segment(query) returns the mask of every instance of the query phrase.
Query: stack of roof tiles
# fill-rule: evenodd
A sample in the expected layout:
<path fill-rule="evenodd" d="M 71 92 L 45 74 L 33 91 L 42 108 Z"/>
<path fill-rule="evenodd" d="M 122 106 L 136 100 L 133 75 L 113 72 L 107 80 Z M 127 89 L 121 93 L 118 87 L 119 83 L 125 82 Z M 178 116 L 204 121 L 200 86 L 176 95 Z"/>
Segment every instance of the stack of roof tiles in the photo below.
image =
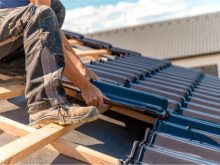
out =
<path fill-rule="evenodd" d="M 220 163 L 220 79 L 210 75 L 206 75 L 199 71 L 184 68 L 172 65 L 169 61 L 158 60 L 141 56 L 139 53 L 114 47 L 110 44 L 86 38 L 76 33 L 66 32 L 67 36 L 81 41 L 83 44 L 92 48 L 104 48 L 110 50 L 116 58 L 110 58 L 106 57 L 102 60 L 89 63 L 87 66 L 101 77 L 102 82 L 94 82 L 108 97 L 116 102 L 122 102 L 129 105 L 142 106 L 145 111 L 139 113 L 152 112 L 156 113 L 153 115 L 161 119 L 154 125 L 154 129 L 150 130 L 142 142 L 134 145 L 133 154 L 127 162 L 128 163 L 173 163 L 177 164 L 190 163 L 206 163 L 210 164 L 215 163 Z M 132 97 L 126 96 L 130 93 Z M 115 90 L 114 95 L 111 92 Z M 146 97 L 145 101 L 142 97 Z"/>

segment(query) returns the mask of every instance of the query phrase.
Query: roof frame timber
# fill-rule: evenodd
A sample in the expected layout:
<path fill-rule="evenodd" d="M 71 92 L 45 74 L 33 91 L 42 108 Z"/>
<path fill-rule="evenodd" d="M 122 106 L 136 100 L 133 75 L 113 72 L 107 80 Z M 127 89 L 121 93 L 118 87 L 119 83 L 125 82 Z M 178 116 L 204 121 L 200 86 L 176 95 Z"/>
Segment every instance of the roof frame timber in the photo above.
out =
<path fill-rule="evenodd" d="M 79 56 L 81 58 L 85 57 L 92 60 L 97 60 L 101 57 L 99 56 L 106 55 L 110 55 L 112 54 L 111 51 L 110 51 L 106 49 L 99 49 L 89 50 L 85 50 L 83 51 L 76 48 L 73 48 L 73 49 L 77 56 Z M 69 42 L 71 46 L 78 45 L 83 45 L 83 43 L 75 39 L 69 39 L 68 42 Z"/>
<path fill-rule="evenodd" d="M 90 164 L 118 164 L 119 160 L 110 156 L 104 154 L 88 148 L 74 143 L 71 143 L 67 141 L 62 138 L 58 139 L 60 137 L 71 130 L 75 128 L 81 126 L 79 125 L 72 125 L 65 127 L 59 126 L 54 124 L 49 126 L 42 130 L 46 133 L 46 132 L 50 132 L 51 135 L 51 131 L 55 132 L 54 134 L 58 132 L 62 132 L 58 134 L 61 136 L 57 136 L 52 140 L 48 139 L 47 137 L 40 140 L 46 140 L 47 140 L 45 145 L 45 141 L 44 142 L 44 144 L 37 139 L 37 141 L 32 139 L 34 132 L 38 137 L 38 130 L 34 128 L 25 125 L 4 117 L 0 116 L 0 128 L 2 131 L 17 137 L 25 137 L 26 140 L 35 143 L 37 142 L 41 144 L 40 147 L 44 147 L 44 146 L 48 149 L 58 152 L 62 154 Z M 30 153 L 29 150 L 28 145 L 22 147 L 26 149 L 24 150 L 19 150 L 22 152 L 18 152 L 18 156 L 11 153 L 9 155 L 14 159 L 8 159 L 8 155 L 4 156 L 1 156 L 0 163 L 15 163 L 19 160 L 20 160 L 26 156 Z M 12 147 L 13 149 L 17 147 L 17 143 L 19 143 L 24 140 L 18 140 L 18 142 L 10 144 L 10 147 L 6 147 L 8 148 Z M 35 151 L 40 148 L 38 147 L 34 149 L 34 151 Z M 1 147 L 0 150 L 0 154 L 2 150 L 2 148 Z M 33 148 L 31 150 L 33 153 Z M 5 150 L 5 146 L 3 149 Z M 26 136 L 29 135 L 31 136 Z M 23 153 L 25 152 L 26 154 Z"/>
<path fill-rule="evenodd" d="M 77 125 L 72 125 L 64 127 L 54 124 L 50 124 L 40 129 L 26 135 L 20 138 L 15 140 L 10 143 L 5 145 L 0 148 L 0 156 L 1 154 L 0 160 L 0 164 L 14 164 L 26 157 L 28 155 L 35 152 L 36 151 L 48 144 L 52 142 L 71 130 L 77 127 Z"/>

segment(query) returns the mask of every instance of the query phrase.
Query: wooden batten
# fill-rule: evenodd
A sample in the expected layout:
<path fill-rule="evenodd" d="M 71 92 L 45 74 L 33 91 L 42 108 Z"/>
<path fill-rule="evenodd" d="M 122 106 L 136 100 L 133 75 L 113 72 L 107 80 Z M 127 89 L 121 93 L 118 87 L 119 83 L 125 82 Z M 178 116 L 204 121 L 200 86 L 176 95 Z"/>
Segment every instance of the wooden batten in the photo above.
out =
<path fill-rule="evenodd" d="M 1 130 L 6 133 L 16 137 L 21 137 L 27 135 L 29 133 L 31 133 L 37 130 L 37 129 L 34 128 L 15 121 L 7 118 L 0 115 L 0 130 Z"/>
<path fill-rule="evenodd" d="M 83 64 L 88 64 L 93 61 L 94 62 L 100 59 L 98 58 L 97 60 L 97 57 L 89 56 L 85 56 L 87 57 L 79 57 Z"/>
<path fill-rule="evenodd" d="M 72 126 L 72 125 L 64 127 L 54 124 L 50 124 L 34 132 L 24 136 L 8 144 L 7 144 L 0 148 L 0 164 L 12 164 L 16 163 L 32 153 L 40 149 L 46 145 L 54 141 L 62 136 L 71 130 L 73 128 L 78 126 L 76 125 Z"/>
<path fill-rule="evenodd" d="M 19 96 L 23 96 L 24 95 L 25 85 L 17 84 L 0 84 L 0 100 L 4 100 L 15 97 Z"/>
<path fill-rule="evenodd" d="M 83 45 L 83 43 L 77 40 L 73 39 L 68 39 L 69 44 L 72 45 Z"/>
<path fill-rule="evenodd" d="M 86 56 L 98 56 L 108 54 L 112 53 L 107 50 L 103 49 L 88 50 L 84 50 L 84 51 L 77 49 L 73 48 L 73 49 L 75 52 L 79 57 Z"/>
<path fill-rule="evenodd" d="M 84 146 L 73 143 L 68 142 L 63 140 L 61 145 L 60 140 L 60 139 L 51 144 L 54 148 L 62 154 L 67 156 L 72 157 L 78 160 L 80 160 L 87 163 L 92 164 L 112 165 L 116 165 L 120 164 L 120 160 L 111 156 L 96 151 L 91 149 Z"/>
<path fill-rule="evenodd" d="M 138 120 L 142 121 L 146 123 L 154 124 L 155 120 L 155 118 L 139 113 L 125 108 L 114 106 L 109 110 L 111 110 L 124 115 Z"/>
<path fill-rule="evenodd" d="M 111 52 L 105 49 L 100 49 L 86 50 L 82 50 L 75 48 L 73 48 L 73 49 L 77 56 L 81 57 L 79 58 L 85 57 L 89 58 L 90 56 L 90 59 L 95 60 L 97 60 L 98 59 L 100 55 L 107 55 L 111 54 Z M 74 46 L 75 45 L 83 45 L 83 43 L 77 40 L 71 39 L 67 41 L 71 44 L 70 45 Z"/>
<path fill-rule="evenodd" d="M 126 124 L 125 123 L 115 119 L 109 117 L 101 114 L 99 115 L 99 119 L 100 119 L 107 122 L 117 125 L 122 127 L 126 127 Z"/>
<path fill-rule="evenodd" d="M 50 145 L 46 145 L 45 147 L 51 150 L 58 152 L 62 154 L 90 164 L 111 164 L 111 165 L 120 163 L 118 159 L 104 154 L 88 148 L 80 145 L 78 144 L 68 142 L 61 138 L 60 139 L 53 141 L 50 142 Z M 12 120 L 4 117 L 0 116 L 0 129 L 7 133 L 17 137 L 21 137 L 30 134 L 28 133 L 33 133 L 37 131 L 37 129 L 30 127 Z M 77 125 L 73 127 L 72 126 L 64 128 L 61 127 L 62 129 L 66 129 L 67 132 L 72 129 L 80 125 Z M 2 162 L 7 160 L 5 156 L 4 159 L 0 159 Z M 51 129 L 47 128 L 47 131 Z M 60 127 L 57 128 L 60 130 Z M 27 139 L 30 140 L 31 142 L 31 139 Z M 38 136 L 40 135 L 35 135 Z M 18 146 L 13 146 L 16 147 Z M 26 156 L 28 155 L 27 153 Z"/>

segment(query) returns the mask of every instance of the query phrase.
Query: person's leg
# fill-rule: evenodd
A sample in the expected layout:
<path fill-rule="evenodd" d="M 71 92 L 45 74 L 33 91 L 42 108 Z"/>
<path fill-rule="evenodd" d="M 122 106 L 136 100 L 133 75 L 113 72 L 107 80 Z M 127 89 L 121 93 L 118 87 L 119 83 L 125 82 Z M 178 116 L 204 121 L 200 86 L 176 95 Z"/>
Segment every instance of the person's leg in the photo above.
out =
<path fill-rule="evenodd" d="M 58 22 L 55 14 L 53 10 L 46 6 L 41 6 L 35 8 L 35 13 L 30 19 L 24 31 L 24 46 L 26 58 L 26 83 L 27 81 L 26 90 L 26 96 L 28 99 L 29 113 L 36 113 L 37 111 L 51 107 L 56 107 L 61 104 L 65 104 L 67 102 L 63 88 L 61 86 L 60 81 L 63 71 L 65 65 L 64 62 L 63 52 L 62 45 L 60 37 L 60 31 Z"/>
<path fill-rule="evenodd" d="M 30 8 L 30 6 L 20 8 L 0 9 L 0 52 L 1 50 L 0 57 L 0 61 L 6 61 L 6 58 L 10 60 L 14 60 L 12 59 L 17 57 L 16 56 L 12 58 L 13 57 L 9 55 L 12 54 L 17 50 L 22 47 L 23 43 L 23 31 L 28 21 L 29 17 L 31 17 L 31 13 L 29 12 Z"/>
<path fill-rule="evenodd" d="M 61 86 L 60 82 L 64 66 L 64 60 L 62 46 L 60 37 L 59 26 L 56 16 L 53 10 L 46 6 L 41 6 L 37 7 L 31 4 L 27 7 L 22 7 L 17 11 L 15 16 L 11 15 L 7 17 L 3 20 L 3 24 L 7 25 L 6 19 L 16 17 L 21 17 L 15 22 L 12 20 L 8 21 L 9 24 L 17 24 L 21 23 L 22 27 L 18 32 L 10 34 L 6 37 L 7 31 L 0 31 L 1 37 L 0 44 L 0 48 L 8 49 L 6 47 L 18 40 L 18 43 L 24 41 L 24 46 L 26 62 L 25 67 L 26 65 L 26 96 L 28 103 L 30 117 L 34 124 L 48 123 L 52 122 L 54 123 L 67 124 L 79 122 L 87 122 L 98 118 L 98 114 L 97 109 L 93 107 L 75 107 L 64 104 L 67 102 L 63 88 Z M 11 26 L 10 32 L 14 31 L 13 26 Z M 4 25 L 0 29 L 6 28 Z M 21 35 L 24 38 L 20 39 Z"/>
<path fill-rule="evenodd" d="M 0 63 L 1 67 L 0 69 L 0 73 L 3 74 L 10 76 L 18 76 L 21 78 L 25 76 L 25 54 L 23 44 L 24 43 L 20 40 L 24 38 L 23 37 L 22 35 L 18 40 L 14 42 L 10 42 L 4 46 L 2 47 L 1 47 L 5 55 L 2 53 L 0 54 Z M 65 13 L 66 13 L 64 5 L 59 1 L 61 0 L 52 0 L 51 7 L 55 13 L 59 24 L 59 26 L 60 30 L 62 26 L 65 18 Z M 15 9 L 5 9 L 0 12 L 0 21 L 1 23 L 2 18 L 7 19 L 6 15 L 12 15 L 9 13 L 14 13 Z M 13 32 L 19 34 L 22 29 L 23 31 L 23 27 L 21 28 L 14 26 L 14 29 L 18 29 L 17 32 Z M 5 32 L 6 31 L 10 29 L 8 28 L 1 28 L 5 31 L 1 33 L 0 34 L 5 35 L 5 34 L 10 35 L 9 33 Z M 24 10 L 25 7 L 21 9 L 19 9 L 20 11 Z M 7 21 L 3 21 L 6 22 L 11 21 L 9 20 Z M 16 8 L 16 12 L 17 14 L 17 10 Z M 18 24 L 16 23 L 16 25 L 20 25 Z M 3 59 L 1 59 L 2 55 Z M 1 13 L 5 13 L 3 14 L 1 14 Z M 15 19 L 18 20 L 18 19 L 19 18 Z M 4 24 L 7 25 L 7 23 Z M 5 17 L 2 16 L 4 15 Z M 26 22 L 28 21 L 23 21 Z"/>
<path fill-rule="evenodd" d="M 67 124 L 79 122 L 88 122 L 98 118 L 98 110 L 94 107 L 85 107 L 69 106 L 67 103 L 66 96 L 63 88 L 61 85 L 61 79 L 65 64 L 64 63 L 64 57 L 59 25 L 56 14 L 50 7 L 44 6 L 40 6 L 36 8 L 35 13 L 30 19 L 24 31 L 24 45 L 26 60 L 26 78 L 27 82 L 26 89 L 26 96 L 28 99 L 28 104 L 29 108 L 30 118 L 34 121 L 33 124 L 38 123 L 49 123 L 52 121 L 56 123 L 63 124 Z"/>
<path fill-rule="evenodd" d="M 59 28 L 61 29 L 62 25 L 63 25 L 66 13 L 65 7 L 64 6 L 60 0 L 52 0 L 51 5 L 51 7 L 55 13 L 59 24 Z"/>
<path fill-rule="evenodd" d="M 64 64 L 62 48 L 60 39 L 58 22 L 54 13 L 49 7 L 44 6 L 37 8 L 33 5 L 29 5 L 28 7 L 25 7 L 13 9 L 5 9 L 0 12 L 4 14 L 4 18 L 1 19 L 0 43 L 1 53 L 0 53 L 2 58 L 6 58 L 10 54 L 14 54 L 13 52 L 22 46 L 24 40 L 25 49 L 26 55 L 27 78 L 26 95 L 28 101 L 29 111 L 31 113 L 54 106 L 54 107 L 67 102 L 63 90 L 60 86 L 60 82 L 59 80 L 62 74 Z M 25 37 L 23 38 L 23 31 Z M 42 56 L 43 59 L 39 58 Z M 46 76 L 39 76 L 44 75 Z"/>
<path fill-rule="evenodd" d="M 30 8 L 30 6 L 20 8 L 0 9 L 0 73 L 9 76 L 13 78 L 15 75 L 17 79 L 18 77 L 24 81 L 25 69 L 24 62 L 23 41 L 23 31 L 28 21 L 29 17 L 31 17 L 31 13 L 29 12 Z"/>

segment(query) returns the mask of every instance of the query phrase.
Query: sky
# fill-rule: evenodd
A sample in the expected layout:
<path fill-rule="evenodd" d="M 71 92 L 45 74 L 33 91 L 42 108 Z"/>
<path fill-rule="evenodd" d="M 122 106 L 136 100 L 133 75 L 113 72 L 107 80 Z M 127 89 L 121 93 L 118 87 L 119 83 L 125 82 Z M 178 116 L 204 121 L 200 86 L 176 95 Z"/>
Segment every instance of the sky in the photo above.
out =
<path fill-rule="evenodd" d="M 61 0 L 66 8 L 67 11 L 63 29 L 69 30 L 80 33 L 85 34 L 115 29 L 131 26 L 134 26 L 153 22 L 171 19 L 191 16 L 205 14 L 205 13 L 220 12 L 220 0 Z"/>

